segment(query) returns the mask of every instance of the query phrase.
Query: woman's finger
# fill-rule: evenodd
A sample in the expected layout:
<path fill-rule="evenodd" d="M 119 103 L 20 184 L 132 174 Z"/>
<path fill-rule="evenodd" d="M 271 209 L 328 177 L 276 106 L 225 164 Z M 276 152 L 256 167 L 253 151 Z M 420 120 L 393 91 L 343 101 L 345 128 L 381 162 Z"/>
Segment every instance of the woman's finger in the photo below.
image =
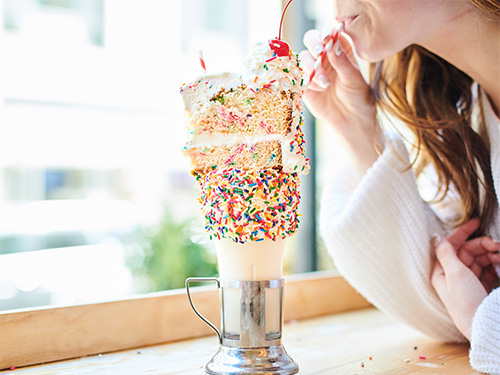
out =
<path fill-rule="evenodd" d="M 303 38 L 303 42 L 307 49 L 309 50 L 315 60 L 323 51 L 324 47 L 320 31 L 315 29 L 311 29 L 305 33 Z"/>
<path fill-rule="evenodd" d="M 353 54 L 351 45 L 345 35 L 341 34 L 337 37 L 341 47 L 340 50 L 340 54 L 337 53 L 338 51 L 335 44 L 327 54 L 330 63 L 336 71 L 340 84 L 346 89 L 351 89 L 358 90 L 366 87 L 366 83 L 358 67 L 356 59 L 353 62 L 349 56 Z"/>
<path fill-rule="evenodd" d="M 469 268 L 474 274 L 478 279 L 480 278 L 482 273 L 483 273 L 483 267 L 482 267 L 478 264 L 477 263 L 473 263 Z"/>
<path fill-rule="evenodd" d="M 486 254 L 489 259 L 491 263 L 495 264 L 499 264 L 500 262 L 500 253 L 498 252 L 488 252 Z"/>
<path fill-rule="evenodd" d="M 463 264 L 461 260 L 458 258 L 456 249 L 452 245 L 447 239 L 443 239 L 435 248 L 436 257 L 443 269 L 448 283 L 450 282 L 454 282 L 453 279 L 462 277 L 464 274 L 464 272 L 472 271 L 476 275 L 480 275 L 482 271 L 482 267 L 475 263 L 472 264 L 470 268 Z"/>
<path fill-rule="evenodd" d="M 489 237 L 479 237 L 465 242 L 460 248 L 458 252 L 458 257 L 465 265 L 470 266 L 474 261 L 484 267 L 490 263 L 500 263 L 500 254 L 498 251 L 500 248 L 500 243 L 494 241 Z"/>
<path fill-rule="evenodd" d="M 481 255 L 485 253 L 485 248 L 484 250 L 483 242 L 486 242 L 484 237 L 480 237 L 467 241 L 460 247 L 459 252 L 459 257 L 463 253 L 467 254 L 468 256 L 473 257 Z"/>
<path fill-rule="evenodd" d="M 301 62 L 301 66 L 304 68 L 305 77 L 309 77 L 314 66 L 315 60 L 308 50 L 304 50 L 299 53 L 299 58 Z M 307 87 L 308 90 L 319 91 L 324 91 L 325 89 L 324 85 L 320 85 L 316 76 L 309 84 Z M 322 71 L 321 74 L 325 74 Z"/>
<path fill-rule="evenodd" d="M 342 52 L 346 54 L 348 58 L 352 65 L 359 69 L 358 62 L 355 57 L 355 55 L 354 50 L 352 45 L 347 38 L 345 34 L 340 34 L 339 39 L 341 50 Z"/>
<path fill-rule="evenodd" d="M 488 257 L 488 253 L 485 253 L 485 254 L 478 256 L 474 259 L 474 262 L 483 268 L 487 267 L 492 264 L 492 263 L 489 256 Z"/>
<path fill-rule="evenodd" d="M 465 242 L 461 247 L 459 252 L 465 251 L 475 256 L 483 254 L 486 252 L 498 252 L 500 249 L 500 243 L 494 241 L 491 237 L 487 237 L 483 236 L 484 237 L 478 237 L 471 240 Z"/>
<path fill-rule="evenodd" d="M 314 76 L 312 82 L 309 82 L 308 89 L 315 91 L 323 91 L 329 87 L 331 83 L 331 79 L 327 76 L 332 73 L 332 68 L 328 69 L 329 62 L 320 56 L 327 47 L 323 43 L 324 41 L 319 30 L 313 29 L 308 31 L 304 34 L 303 41 L 308 50 L 299 53 L 299 57 L 307 77 L 309 78 L 314 70 Z"/>
<path fill-rule="evenodd" d="M 446 284 L 446 279 L 443 268 L 440 263 L 439 260 L 436 259 L 433 270 L 431 276 L 431 284 L 438 294 L 440 296 L 445 292 L 447 287 Z"/>
<path fill-rule="evenodd" d="M 498 264 L 498 262 L 492 262 L 489 258 L 489 254 L 485 254 L 483 255 L 475 258 L 471 264 L 467 265 L 471 270 L 478 278 L 481 277 L 481 276 L 485 269 L 493 268 L 493 264 Z"/>
<path fill-rule="evenodd" d="M 484 269 L 480 279 L 481 282 L 488 293 L 491 291 L 493 284 L 498 278 L 498 276 L 493 266 L 490 265 L 490 266 Z"/>
<path fill-rule="evenodd" d="M 489 252 L 496 252 L 500 251 L 500 243 L 496 241 L 495 241 L 490 237 L 481 237 L 481 247 L 485 250 Z"/>
<path fill-rule="evenodd" d="M 474 218 L 457 227 L 447 238 L 447 239 L 452 245 L 455 249 L 459 249 L 462 245 L 474 232 L 478 228 L 480 224 L 480 219 Z"/>

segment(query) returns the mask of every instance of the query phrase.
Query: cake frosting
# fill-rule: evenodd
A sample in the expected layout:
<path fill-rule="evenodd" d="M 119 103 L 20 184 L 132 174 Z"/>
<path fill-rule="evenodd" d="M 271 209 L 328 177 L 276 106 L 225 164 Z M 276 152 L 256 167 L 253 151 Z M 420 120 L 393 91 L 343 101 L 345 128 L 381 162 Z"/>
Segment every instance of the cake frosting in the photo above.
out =
<path fill-rule="evenodd" d="M 303 87 L 302 68 L 300 68 L 300 63 L 297 55 L 292 52 L 287 56 L 279 56 L 273 51 L 268 43 L 257 43 L 248 57 L 243 61 L 241 74 L 241 78 L 244 84 L 254 90 L 264 88 L 268 85 L 272 85 L 277 89 L 288 90 L 302 95 Z"/>

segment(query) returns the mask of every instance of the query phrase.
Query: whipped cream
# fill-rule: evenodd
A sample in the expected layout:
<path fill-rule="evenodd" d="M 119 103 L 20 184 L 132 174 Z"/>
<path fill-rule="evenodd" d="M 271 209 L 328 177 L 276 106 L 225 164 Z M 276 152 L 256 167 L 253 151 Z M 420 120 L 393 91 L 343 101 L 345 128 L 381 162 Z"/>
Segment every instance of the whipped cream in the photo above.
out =
<path fill-rule="evenodd" d="M 258 42 L 254 47 L 252 51 L 248 57 L 243 62 L 241 73 L 241 79 L 250 88 L 257 90 L 268 85 L 272 85 L 280 89 L 289 90 L 300 94 L 303 90 L 302 72 L 298 58 L 291 50 L 288 56 L 277 56 L 267 43 Z"/>
<path fill-rule="evenodd" d="M 216 74 L 200 76 L 192 82 L 183 84 L 180 91 L 183 98 L 186 110 L 190 111 L 197 107 L 201 106 L 214 95 L 224 88 L 237 88 L 243 84 L 255 91 L 264 88 L 271 87 L 302 94 L 304 89 L 302 76 L 303 72 L 297 56 L 290 50 L 289 56 L 277 56 L 267 43 L 260 42 L 255 44 L 251 52 L 245 59 L 239 72 L 234 74 L 228 72 Z M 210 86 L 204 83 L 210 80 Z"/>

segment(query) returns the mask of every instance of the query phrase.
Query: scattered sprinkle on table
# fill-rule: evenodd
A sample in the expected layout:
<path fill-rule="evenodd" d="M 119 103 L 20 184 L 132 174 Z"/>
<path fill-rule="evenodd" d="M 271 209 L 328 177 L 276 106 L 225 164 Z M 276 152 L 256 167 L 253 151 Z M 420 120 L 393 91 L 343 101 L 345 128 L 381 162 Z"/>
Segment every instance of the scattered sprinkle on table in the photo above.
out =
<path fill-rule="evenodd" d="M 422 356 L 422 355 L 417 358 L 424 360 L 426 359 L 426 356 Z"/>

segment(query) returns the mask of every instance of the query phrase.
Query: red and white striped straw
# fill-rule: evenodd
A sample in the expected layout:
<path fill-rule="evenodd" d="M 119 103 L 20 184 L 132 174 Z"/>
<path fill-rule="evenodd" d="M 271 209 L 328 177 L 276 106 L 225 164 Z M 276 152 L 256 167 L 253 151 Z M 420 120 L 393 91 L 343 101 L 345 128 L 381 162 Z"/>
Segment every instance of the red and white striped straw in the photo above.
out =
<path fill-rule="evenodd" d="M 201 66 L 205 74 L 207 73 L 206 65 L 203 57 L 203 53 L 202 50 L 200 50 L 198 51 L 199 55 L 199 58 Z"/>
<path fill-rule="evenodd" d="M 325 44 L 322 52 L 318 55 L 313 66 L 313 70 L 311 72 L 304 85 L 306 87 L 308 86 L 321 66 L 325 58 L 327 53 L 331 50 L 335 43 L 337 48 L 341 48 L 337 44 L 339 35 L 343 29 L 343 25 L 342 23 L 329 34 L 324 37 L 322 42 Z"/>

